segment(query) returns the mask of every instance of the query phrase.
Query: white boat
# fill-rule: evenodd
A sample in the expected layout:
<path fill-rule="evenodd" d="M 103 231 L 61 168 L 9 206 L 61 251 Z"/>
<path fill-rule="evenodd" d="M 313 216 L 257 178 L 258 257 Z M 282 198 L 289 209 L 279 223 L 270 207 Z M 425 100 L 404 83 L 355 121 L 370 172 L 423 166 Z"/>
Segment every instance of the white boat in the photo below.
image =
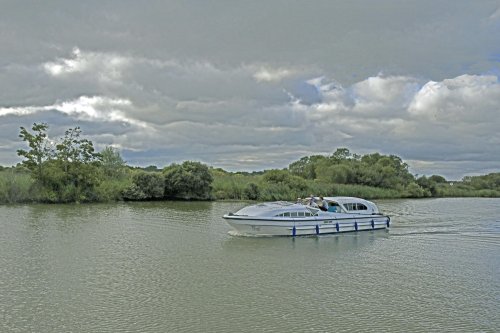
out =
<path fill-rule="evenodd" d="M 390 225 L 390 216 L 381 214 L 377 206 L 371 201 L 353 197 L 323 197 L 329 207 L 321 207 L 322 203 L 317 197 L 294 203 L 283 201 L 261 203 L 247 206 L 234 213 L 230 213 L 223 216 L 227 223 L 240 234 L 245 235 L 268 236 L 286 236 L 315 235 L 357 231 L 381 229 L 387 229 Z"/>

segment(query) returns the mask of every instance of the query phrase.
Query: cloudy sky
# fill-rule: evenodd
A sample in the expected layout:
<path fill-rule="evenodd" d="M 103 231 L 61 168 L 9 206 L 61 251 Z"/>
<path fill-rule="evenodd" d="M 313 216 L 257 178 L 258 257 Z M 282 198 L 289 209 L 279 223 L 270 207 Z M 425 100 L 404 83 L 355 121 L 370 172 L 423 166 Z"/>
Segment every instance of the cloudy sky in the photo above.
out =
<path fill-rule="evenodd" d="M 14 151 L 26 145 L 18 138 L 20 126 L 30 127 L 34 122 L 49 122 L 51 136 L 59 138 L 67 128 L 79 126 L 99 150 L 108 145 L 116 147 L 129 164 L 143 166 L 195 160 L 232 171 L 249 171 L 284 167 L 303 156 L 332 153 L 340 146 L 359 154 L 376 152 L 398 155 L 409 164 L 412 174 L 440 174 L 449 179 L 500 171 L 500 0 L 376 0 L 162 1 L 32 1 L 0 0 L 0 165 L 12 165 L 20 161 Z"/>

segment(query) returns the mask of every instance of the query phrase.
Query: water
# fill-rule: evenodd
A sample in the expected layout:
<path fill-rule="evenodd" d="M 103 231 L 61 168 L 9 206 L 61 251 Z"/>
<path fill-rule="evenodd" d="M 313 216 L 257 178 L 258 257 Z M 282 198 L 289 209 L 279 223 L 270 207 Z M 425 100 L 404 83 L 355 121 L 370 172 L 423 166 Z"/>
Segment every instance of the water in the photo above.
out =
<path fill-rule="evenodd" d="M 224 202 L 202 203 L 169 202 L 98 205 L 50 205 L 0 206 L 0 332 L 372 332 L 376 331 L 453 332 L 499 332 L 500 327 L 500 199 L 434 199 L 382 201 L 378 202 L 381 209 L 393 216 L 391 230 L 293 238 L 253 238 L 232 236 L 221 215 L 240 208 L 245 204 Z"/>

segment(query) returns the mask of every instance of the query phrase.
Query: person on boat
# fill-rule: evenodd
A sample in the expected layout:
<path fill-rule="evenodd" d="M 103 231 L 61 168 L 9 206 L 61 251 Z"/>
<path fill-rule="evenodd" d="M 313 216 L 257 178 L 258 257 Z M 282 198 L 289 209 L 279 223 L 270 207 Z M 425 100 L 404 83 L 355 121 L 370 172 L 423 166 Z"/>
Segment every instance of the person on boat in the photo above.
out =
<path fill-rule="evenodd" d="M 328 203 L 322 196 L 320 197 L 321 203 L 319 207 L 322 211 L 328 211 Z"/>
<path fill-rule="evenodd" d="M 315 201 L 315 198 L 313 194 L 311 194 L 308 202 L 308 205 L 313 207 L 317 207 L 317 205 Z"/>

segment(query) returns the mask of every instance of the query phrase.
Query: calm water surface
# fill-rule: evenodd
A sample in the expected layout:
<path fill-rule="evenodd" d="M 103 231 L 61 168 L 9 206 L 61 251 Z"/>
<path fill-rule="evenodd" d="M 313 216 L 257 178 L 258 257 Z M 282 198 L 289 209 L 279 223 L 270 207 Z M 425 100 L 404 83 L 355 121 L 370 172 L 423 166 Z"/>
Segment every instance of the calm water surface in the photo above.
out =
<path fill-rule="evenodd" d="M 433 199 L 417 200 L 378 201 L 380 208 L 391 215 L 393 223 L 390 231 L 374 231 L 317 237 L 279 238 L 254 238 L 233 236 L 221 216 L 242 207 L 245 203 L 182 203 L 174 202 L 97 205 L 48 205 L 0 206 L 0 332 L 375 332 L 379 331 L 450 332 L 500 332 L 500 199 Z"/>

